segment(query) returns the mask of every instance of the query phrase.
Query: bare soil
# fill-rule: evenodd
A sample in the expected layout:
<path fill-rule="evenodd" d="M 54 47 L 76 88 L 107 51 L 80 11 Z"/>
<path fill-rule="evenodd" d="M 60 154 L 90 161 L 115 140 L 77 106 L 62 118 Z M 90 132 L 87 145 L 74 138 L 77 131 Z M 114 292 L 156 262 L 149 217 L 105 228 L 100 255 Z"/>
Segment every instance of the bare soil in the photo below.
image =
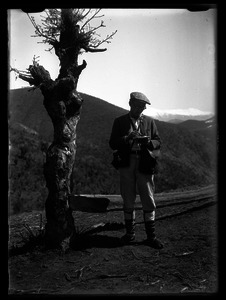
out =
<path fill-rule="evenodd" d="M 156 221 L 156 235 L 164 243 L 164 249 L 156 250 L 144 244 L 146 237 L 144 229 L 142 210 L 138 204 L 136 212 L 136 242 L 132 245 L 121 246 L 120 237 L 125 233 L 121 225 L 123 221 L 123 214 L 120 203 L 115 203 L 106 212 L 96 213 L 77 211 L 73 212 L 75 223 L 78 227 L 78 231 L 89 228 L 94 225 L 111 223 L 119 225 L 87 236 L 79 241 L 77 247 L 63 251 L 59 249 L 45 249 L 41 245 L 31 248 L 23 248 L 30 228 L 33 233 L 38 231 L 40 220 L 40 212 L 28 212 L 10 217 L 9 261 L 8 265 L 9 275 L 9 294 L 18 295 L 24 294 L 83 295 L 137 295 L 160 294 L 214 294 L 218 292 L 218 217 L 216 204 L 204 205 L 197 209 L 192 209 L 199 204 L 197 201 L 173 205 L 172 194 L 169 200 L 170 205 L 164 205 L 160 195 L 157 200 Z M 183 214 L 177 212 L 187 209 Z M 27 230 L 23 224 L 28 224 Z M 195 198 L 194 194 L 190 199 Z M 214 199 L 213 195 L 209 200 Z"/>

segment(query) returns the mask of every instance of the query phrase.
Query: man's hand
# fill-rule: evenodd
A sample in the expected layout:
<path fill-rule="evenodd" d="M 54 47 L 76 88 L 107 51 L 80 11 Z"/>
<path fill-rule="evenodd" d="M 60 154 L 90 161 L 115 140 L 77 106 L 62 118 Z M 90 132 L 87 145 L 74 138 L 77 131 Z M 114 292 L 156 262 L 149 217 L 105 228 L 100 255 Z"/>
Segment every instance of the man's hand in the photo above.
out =
<path fill-rule="evenodd" d="M 140 136 L 140 133 L 137 131 L 132 131 L 132 133 L 131 131 L 127 137 L 126 136 L 126 141 L 129 141 L 134 139 Z"/>

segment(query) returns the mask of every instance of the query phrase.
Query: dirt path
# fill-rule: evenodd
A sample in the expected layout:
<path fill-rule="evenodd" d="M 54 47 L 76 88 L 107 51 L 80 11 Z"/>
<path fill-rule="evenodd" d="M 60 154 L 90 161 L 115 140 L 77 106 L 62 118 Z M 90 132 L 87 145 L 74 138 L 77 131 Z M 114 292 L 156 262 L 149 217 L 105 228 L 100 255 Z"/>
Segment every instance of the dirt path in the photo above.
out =
<path fill-rule="evenodd" d="M 218 250 L 217 227 L 217 204 L 208 206 L 179 215 L 157 220 L 156 225 L 156 233 L 165 245 L 161 251 L 147 247 L 143 242 L 146 237 L 144 229 L 142 210 L 136 209 L 136 242 L 129 246 L 120 246 L 120 239 L 124 230 L 118 230 L 102 231 L 97 234 L 90 235 L 80 242 L 77 250 L 70 249 L 65 253 L 59 250 L 45 250 L 37 247 L 31 251 L 11 256 L 9 260 L 10 288 L 9 294 L 96 294 L 123 295 L 163 293 L 216 293 L 218 288 L 218 275 L 217 262 Z M 84 228 L 101 223 L 114 222 L 118 224 L 123 221 L 122 209 L 111 210 L 105 213 L 88 213 L 78 211 L 74 212 L 75 223 Z M 19 232 L 26 232 L 22 222 L 28 224 L 33 231 L 39 227 L 40 217 L 40 212 L 33 212 L 15 216 L 11 223 L 11 244 L 23 245 L 23 242 Z M 156 217 L 167 214 L 179 209 L 179 206 L 165 206 L 157 210 Z M 180 210 L 186 208 L 184 204 L 181 204 Z M 186 205 L 194 205 L 193 201 Z"/>

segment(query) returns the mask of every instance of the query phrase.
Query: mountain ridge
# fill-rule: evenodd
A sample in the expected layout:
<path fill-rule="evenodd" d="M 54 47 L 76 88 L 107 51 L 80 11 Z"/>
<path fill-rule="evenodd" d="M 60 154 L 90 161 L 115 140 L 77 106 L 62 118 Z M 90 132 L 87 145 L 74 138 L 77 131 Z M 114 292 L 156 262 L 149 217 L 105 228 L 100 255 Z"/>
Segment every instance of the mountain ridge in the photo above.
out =
<path fill-rule="evenodd" d="M 46 193 L 45 183 L 43 177 L 43 162 L 45 158 L 45 152 L 53 137 L 53 127 L 50 119 L 42 104 L 42 96 L 39 90 L 29 93 L 25 90 L 14 90 L 9 96 L 9 135 L 11 147 L 10 154 L 10 191 L 14 212 L 21 208 L 25 209 L 25 205 L 32 205 L 44 204 Z M 84 101 L 81 113 L 81 117 L 77 127 L 77 151 L 73 173 L 74 183 L 73 194 L 120 194 L 118 173 L 111 164 L 112 156 L 112 151 L 109 146 L 110 134 L 114 119 L 128 111 L 95 97 L 83 93 Z M 162 192 L 194 186 L 198 187 L 216 183 L 216 141 L 207 127 L 204 135 L 196 130 L 192 130 L 185 126 L 156 120 L 156 124 L 162 141 L 161 157 L 159 161 L 158 173 L 155 178 L 156 192 Z M 38 135 L 31 130 L 37 131 Z"/>
<path fill-rule="evenodd" d="M 175 122 L 177 123 L 181 121 L 184 121 L 192 119 L 193 120 L 206 120 L 214 116 L 214 113 L 199 110 L 194 108 L 182 109 L 175 109 L 163 110 L 152 108 L 150 110 L 147 114 L 152 117 L 161 121 L 171 122 Z"/>
<path fill-rule="evenodd" d="M 195 108 L 181 109 L 157 109 L 153 107 L 149 108 L 143 113 L 154 118 L 158 120 L 167 122 L 176 123 L 192 119 L 195 120 L 206 120 L 216 115 L 214 113 L 207 111 L 203 111 Z M 94 99 L 98 99 L 105 102 L 109 105 L 121 110 L 124 112 L 128 110 L 111 103 L 97 97 L 87 94 L 80 92 L 80 93 L 84 98 L 88 97 L 92 97 Z M 32 90 L 24 86 L 24 88 L 16 89 L 12 89 L 11 88 L 10 93 L 17 93 L 23 91 L 28 92 L 26 91 Z M 42 97 L 41 93 L 39 90 L 40 96 L 41 97 Z"/>

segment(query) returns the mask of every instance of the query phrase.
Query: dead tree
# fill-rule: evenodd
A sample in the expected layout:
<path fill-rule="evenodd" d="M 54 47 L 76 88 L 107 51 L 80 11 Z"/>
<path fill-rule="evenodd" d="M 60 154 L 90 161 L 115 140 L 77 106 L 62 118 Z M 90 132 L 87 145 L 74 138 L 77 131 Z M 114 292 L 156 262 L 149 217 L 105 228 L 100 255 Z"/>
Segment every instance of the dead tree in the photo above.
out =
<path fill-rule="evenodd" d="M 34 18 L 27 14 L 35 29 L 35 37 L 43 37 L 42 43 L 46 43 L 50 45 L 49 51 L 54 50 L 60 61 L 60 67 L 59 74 L 56 80 L 52 80 L 48 71 L 42 66 L 38 62 L 35 57 L 26 72 L 11 68 L 11 70 L 17 73 L 19 78 L 27 82 L 35 88 L 39 88 L 43 95 L 44 99 L 43 103 L 52 121 L 54 130 L 54 138 L 52 143 L 48 149 L 44 166 L 44 174 L 48 191 L 48 196 L 45 203 L 46 218 L 47 220 L 45 228 L 45 239 L 48 244 L 55 246 L 61 245 L 63 241 L 73 235 L 75 228 L 72 212 L 69 206 L 69 199 L 71 192 L 71 177 L 75 159 L 76 149 L 76 129 L 80 116 L 80 110 L 82 105 L 83 99 L 77 91 L 77 85 L 79 77 L 81 73 L 87 64 L 84 59 L 81 65 L 78 64 L 78 57 L 83 51 L 90 52 L 97 52 L 106 51 L 106 48 L 98 48 L 102 43 L 108 43 L 116 31 L 101 40 L 97 38 L 97 29 L 105 26 L 102 20 L 98 26 L 91 27 L 91 24 L 95 19 L 103 17 L 99 15 L 100 9 L 47 9 L 43 12 L 46 14 L 42 20 L 42 25 L 38 25 Z"/>

